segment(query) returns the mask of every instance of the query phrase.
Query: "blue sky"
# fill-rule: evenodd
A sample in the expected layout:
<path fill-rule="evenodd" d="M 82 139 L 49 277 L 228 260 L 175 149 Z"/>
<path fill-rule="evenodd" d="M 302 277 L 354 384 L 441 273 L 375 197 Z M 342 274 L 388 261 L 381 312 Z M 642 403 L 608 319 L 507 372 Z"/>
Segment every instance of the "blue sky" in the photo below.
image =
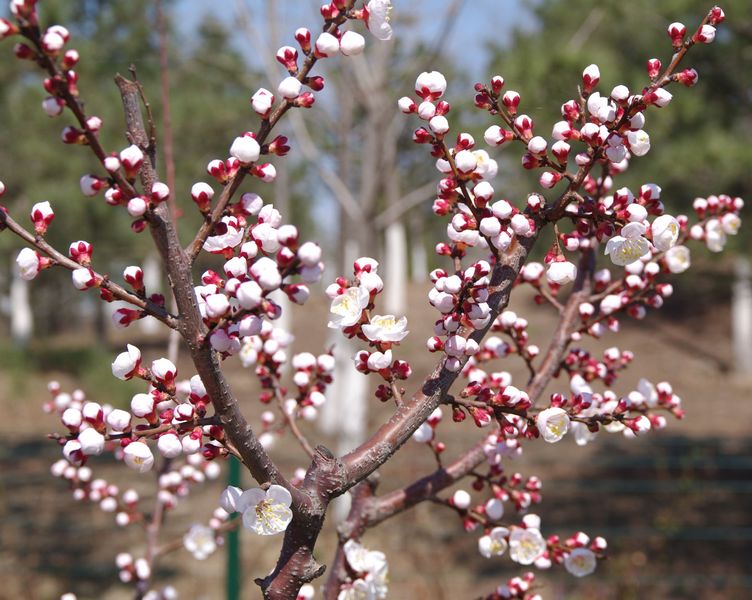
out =
<path fill-rule="evenodd" d="M 532 20 L 523 0 L 465 0 L 465 4 L 453 29 L 450 38 L 444 48 L 445 53 L 457 59 L 458 64 L 466 65 L 475 78 L 484 75 L 485 56 L 484 43 L 489 39 L 504 40 L 515 26 L 526 28 L 531 26 Z M 393 0 L 393 13 L 396 37 L 405 40 L 413 37 L 417 40 L 427 41 L 435 38 L 441 25 L 441 17 L 450 4 L 450 0 Z M 210 2 L 203 0 L 176 0 L 176 19 L 183 33 L 189 33 L 204 15 L 210 13 L 231 25 L 235 18 L 237 2 L 233 0 Z M 301 0 L 267 0 L 275 3 L 282 22 L 280 34 L 282 40 L 292 44 L 294 30 L 301 25 L 317 29 L 320 22 L 318 11 L 321 2 L 316 0 L 305 2 Z M 404 26 L 399 19 L 400 10 L 418 16 L 417 27 Z M 256 12 L 267 3 L 263 0 L 244 0 Z"/>

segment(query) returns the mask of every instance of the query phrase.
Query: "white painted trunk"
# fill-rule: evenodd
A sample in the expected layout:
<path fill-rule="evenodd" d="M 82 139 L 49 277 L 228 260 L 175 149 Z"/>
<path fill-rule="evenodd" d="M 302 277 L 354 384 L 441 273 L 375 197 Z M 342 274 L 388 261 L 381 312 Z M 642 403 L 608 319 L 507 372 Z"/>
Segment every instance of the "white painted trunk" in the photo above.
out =
<path fill-rule="evenodd" d="M 402 221 L 396 221 L 387 226 L 385 231 L 384 250 L 384 308 L 386 313 L 398 316 L 405 314 L 407 302 L 407 252 L 405 227 Z"/>
<path fill-rule="evenodd" d="M 745 375 L 752 375 L 752 271 L 749 261 L 745 258 L 738 258 L 736 265 L 736 280 L 733 287 L 732 314 L 733 347 L 735 362 L 735 367 L 738 373 Z"/>
<path fill-rule="evenodd" d="M 12 271 L 12 278 L 10 286 L 10 326 L 12 339 L 15 344 L 25 346 L 28 342 L 33 332 L 33 314 L 29 298 L 29 282 L 21 278 L 14 263 Z"/>

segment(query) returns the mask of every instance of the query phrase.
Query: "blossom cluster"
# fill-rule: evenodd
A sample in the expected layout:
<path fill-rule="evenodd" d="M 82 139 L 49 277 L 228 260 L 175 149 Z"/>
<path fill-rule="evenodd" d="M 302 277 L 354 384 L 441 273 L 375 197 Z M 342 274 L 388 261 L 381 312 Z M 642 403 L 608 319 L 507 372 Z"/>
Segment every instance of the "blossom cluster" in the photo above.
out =
<path fill-rule="evenodd" d="M 383 290 L 384 284 L 378 273 L 379 262 L 369 257 L 361 257 L 354 262 L 354 275 L 352 280 L 341 277 L 327 287 L 326 293 L 331 300 L 329 328 L 338 329 L 347 337 L 357 337 L 368 343 L 371 349 L 360 351 L 353 357 L 356 369 L 365 374 L 376 372 L 385 380 L 391 383 L 409 378 L 413 370 L 407 361 L 393 359 L 392 347 L 399 345 L 409 334 L 406 317 L 402 316 L 371 314 L 375 307 L 375 299 Z M 383 400 L 387 400 L 394 395 L 394 391 L 387 386 L 381 385 L 376 395 Z"/>
<path fill-rule="evenodd" d="M 344 544 L 343 549 L 346 559 L 349 578 L 342 586 L 336 600 L 357 600 L 364 598 L 371 600 L 379 600 L 387 597 L 388 587 L 388 566 L 385 555 L 381 552 L 369 550 L 355 540 L 351 539 Z"/>

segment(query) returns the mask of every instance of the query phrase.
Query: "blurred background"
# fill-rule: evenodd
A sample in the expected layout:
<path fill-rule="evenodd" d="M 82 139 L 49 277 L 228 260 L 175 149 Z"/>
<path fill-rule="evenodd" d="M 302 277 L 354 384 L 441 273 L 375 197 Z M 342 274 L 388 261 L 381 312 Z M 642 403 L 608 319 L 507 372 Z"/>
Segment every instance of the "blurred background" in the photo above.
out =
<path fill-rule="evenodd" d="M 311 111 L 293 111 L 276 132 L 291 137 L 292 153 L 274 161 L 279 176 L 275 185 L 243 184 L 280 209 L 287 220 L 324 247 L 328 260 L 324 283 L 350 271 L 353 259 L 365 254 L 379 259 L 386 286 L 381 312 L 407 314 L 412 334 L 400 351 L 413 363 L 416 382 L 433 366 L 423 349 L 435 318 L 426 301 L 428 270 L 443 265 L 432 251 L 447 225 L 430 211 L 437 178 L 432 159 L 409 139 L 416 122 L 398 113 L 395 100 L 411 93 L 418 72 L 438 69 L 447 76 L 452 131 L 468 131 L 480 140 L 490 118 L 472 107 L 473 84 L 499 73 L 522 97 L 521 110 L 535 119 L 537 133 L 547 136 L 563 102 L 574 96 L 582 69 L 593 61 L 600 66 L 602 91 L 622 83 L 637 91 L 646 83 L 645 62 L 652 57 L 671 60 L 666 25 L 679 20 L 691 31 L 711 5 L 700 1 L 539 0 L 421 0 L 393 10 L 394 39 L 383 44 L 368 36 L 365 56 L 320 62 L 327 84 Z M 624 320 L 620 334 L 586 346 L 595 353 L 615 344 L 637 356 L 614 389 L 625 395 L 641 378 L 671 382 L 687 408 L 687 419 L 638 441 L 604 434 L 583 449 L 567 438 L 555 447 L 532 443 L 507 469 L 543 478 L 543 534 L 581 531 L 608 537 L 610 557 L 591 578 L 576 581 L 560 568 L 539 576 L 545 598 L 747 598 L 752 596 L 752 474 L 750 328 L 752 304 L 748 262 L 750 235 L 746 222 L 721 255 L 693 246 L 693 269 L 672 280 L 676 293 L 661 311 L 639 322 Z M 73 501 L 63 482 L 49 477 L 48 468 L 60 453 L 44 434 L 61 429 L 54 418 L 41 415 L 48 379 L 58 379 L 68 391 L 79 386 L 95 401 L 123 406 L 141 386 L 112 379 L 110 362 L 127 340 L 138 344 L 149 360 L 165 354 L 166 334 L 144 322 L 124 333 L 110 327 L 111 307 L 73 289 L 66 271 L 49 270 L 29 285 L 14 274 L 18 239 L 0 234 L 0 525 L 0 598 L 53 598 L 72 590 L 82 598 L 125 598 L 130 590 L 116 581 L 115 553 L 140 550 L 138 530 L 115 536 L 112 516 Z M 242 1 L 163 0 L 180 232 L 185 243 L 201 221 L 188 193 L 211 159 L 224 158 L 233 137 L 258 125 L 248 99 L 258 87 L 275 88 L 284 71 L 272 55 L 301 26 L 319 29 L 318 3 Z M 659 184 L 670 214 L 690 213 L 693 198 L 719 193 L 751 197 L 752 182 L 752 11 L 747 0 L 729 0 L 722 5 L 728 17 L 711 46 L 693 49 L 684 66 L 697 68 L 700 83 L 690 90 L 675 86 L 671 106 L 647 115 L 653 150 L 634 162 L 619 183 L 635 190 L 648 181 Z M 87 151 L 61 145 L 58 133 L 69 121 L 45 116 L 39 73 L 12 57 L 12 39 L 0 44 L 0 178 L 8 187 L 2 203 L 23 224 L 33 203 L 49 199 L 57 213 L 47 239 L 62 250 L 78 238 L 93 242 L 96 269 L 118 276 L 127 264 L 143 264 L 149 290 L 166 290 L 149 236 L 132 234 L 128 214 L 80 194 L 79 177 L 99 169 Z M 124 148 L 121 107 L 112 76 L 134 64 L 160 125 L 166 112 L 160 91 L 160 48 L 155 0 L 72 0 L 42 2 L 42 22 L 66 24 L 81 55 L 78 83 L 88 111 L 102 117 L 105 148 Z M 476 551 L 478 533 L 464 534 L 460 521 L 437 506 L 427 504 L 368 533 L 363 543 L 391 558 L 390 598 L 475 598 L 523 571 L 506 557 L 484 560 Z M 370 396 L 375 383 L 348 369 L 354 349 L 339 339 L 336 351 L 345 356 L 345 368 L 320 423 L 303 426 L 339 452 L 354 444 L 391 410 L 370 397 L 364 418 L 346 417 L 352 395 Z M 185 598 L 224 598 L 222 552 L 200 564 L 183 550 L 167 557 L 156 581 L 175 585 Z M 296 337 L 294 351 L 322 352 L 334 342 L 325 329 L 327 302 L 318 289 L 305 309 L 293 308 L 286 324 Z M 491 152 L 499 163 L 498 194 L 520 204 L 538 177 L 521 169 L 516 147 Z M 383 472 L 382 492 L 405 484 L 434 468 L 427 448 L 402 450 Z M 177 508 L 167 525 L 166 540 L 210 515 L 222 483 L 215 481 Z M 264 540 L 242 535 L 246 597 L 255 597 L 251 579 L 271 570 L 280 539 Z M 556 321 L 552 311 L 536 307 L 524 291 L 511 308 L 530 321 L 533 341 L 544 348 Z M 260 414 L 253 374 L 231 358 L 226 367 L 249 416 Z M 439 431 L 452 457 L 479 435 L 472 425 L 441 424 Z M 95 474 L 125 485 L 131 474 L 114 462 L 94 461 Z M 292 444 L 278 444 L 272 452 L 291 471 L 307 462 Z M 319 561 L 330 562 L 333 541 L 331 521 L 322 538 Z M 524 367 L 512 359 L 499 367 L 524 377 Z M 191 377 L 190 363 L 180 356 L 181 375 Z M 208 256 L 196 272 L 220 264 Z"/>

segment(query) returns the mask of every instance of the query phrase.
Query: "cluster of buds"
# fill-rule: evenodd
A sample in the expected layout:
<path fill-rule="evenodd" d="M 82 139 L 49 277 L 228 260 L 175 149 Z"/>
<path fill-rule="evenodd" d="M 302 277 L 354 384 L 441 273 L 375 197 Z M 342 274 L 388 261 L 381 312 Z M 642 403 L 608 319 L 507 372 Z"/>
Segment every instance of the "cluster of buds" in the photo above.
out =
<path fill-rule="evenodd" d="M 482 260 L 474 263 L 462 271 L 452 275 L 441 269 L 432 270 L 431 277 L 433 286 L 428 295 L 429 301 L 443 316 L 435 322 L 434 329 L 435 335 L 426 342 L 430 352 L 442 351 L 446 354 L 445 367 L 452 371 L 459 371 L 467 358 L 472 356 L 480 350 L 479 344 L 466 333 L 484 329 L 491 320 L 491 312 L 488 300 L 491 266 L 487 261 Z"/>
<path fill-rule="evenodd" d="M 292 335 L 280 328 L 274 327 L 269 322 L 264 322 L 260 332 L 246 339 L 240 354 L 241 360 L 246 367 L 255 366 L 255 373 L 259 380 L 262 390 L 258 398 L 264 404 L 269 404 L 276 398 L 279 402 L 279 407 L 289 419 L 302 419 L 308 421 L 316 419 L 319 410 L 326 401 L 326 390 L 333 380 L 332 375 L 335 366 L 334 357 L 327 353 L 316 356 L 309 352 L 296 353 L 290 361 L 294 372 L 292 376 L 295 394 L 282 385 L 283 370 L 288 361 L 288 348 L 294 339 Z M 264 446 L 270 446 L 277 436 L 283 434 L 286 425 L 276 426 L 274 412 L 266 411 L 261 415 L 262 429 L 260 440 Z"/>
<path fill-rule="evenodd" d="M 693 208 L 701 222 L 694 225 L 689 229 L 689 239 L 703 241 L 709 250 L 713 252 L 720 252 L 724 249 L 728 235 L 736 235 L 741 224 L 739 214 L 744 205 L 743 199 L 731 196 L 723 195 L 711 196 L 707 198 L 696 198 L 693 203 Z"/>
<path fill-rule="evenodd" d="M 527 572 L 520 576 L 516 576 L 509 579 L 506 583 L 501 585 L 491 594 L 483 598 L 483 600 L 542 600 L 543 596 L 533 591 L 535 584 L 535 576 L 533 572 Z"/>

